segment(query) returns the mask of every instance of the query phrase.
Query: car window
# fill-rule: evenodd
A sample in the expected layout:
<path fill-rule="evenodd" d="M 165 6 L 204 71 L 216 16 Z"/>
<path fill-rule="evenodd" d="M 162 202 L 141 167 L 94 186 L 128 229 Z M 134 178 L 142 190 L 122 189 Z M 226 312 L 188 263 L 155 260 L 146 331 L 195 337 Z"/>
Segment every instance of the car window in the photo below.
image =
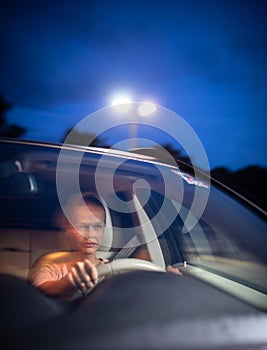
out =
<path fill-rule="evenodd" d="M 115 193 L 105 195 L 107 200 L 112 204 L 116 196 L 123 202 L 124 211 L 117 210 L 111 206 L 109 210 L 112 229 L 112 243 L 103 248 L 102 254 L 106 259 L 135 256 L 150 258 L 160 266 L 187 263 L 219 274 L 266 292 L 267 288 L 266 270 L 267 260 L 267 230 L 266 221 L 225 193 L 213 187 L 209 188 L 209 198 L 205 209 L 200 219 L 191 207 L 196 182 L 179 172 L 157 166 L 123 158 L 123 162 L 119 159 L 114 178 Z M 61 209 L 56 186 L 56 169 L 59 149 L 38 146 L 7 144 L 0 156 L 0 187 L 1 191 L 0 212 L 0 264 L 1 272 L 8 272 L 25 277 L 29 268 L 39 256 L 49 251 L 71 249 L 71 244 L 63 234 L 55 213 L 59 213 Z M 85 154 L 80 167 L 80 181 L 81 189 L 87 191 L 95 191 L 94 176 L 95 167 L 101 156 L 95 152 Z M 70 194 L 69 186 L 73 176 L 73 165 L 77 156 L 78 150 L 69 149 L 61 170 L 63 174 L 63 192 Z M 102 182 L 103 186 L 111 173 L 117 158 L 108 158 L 107 162 L 102 162 Z M 133 198 L 134 184 L 140 178 L 151 185 L 150 189 L 140 187 L 135 191 L 140 207 L 130 207 Z M 197 224 L 188 231 L 183 230 L 188 212 L 196 218 Z M 175 191 L 180 185 L 184 186 L 184 196 L 176 197 Z M 208 189 L 199 185 L 200 193 L 204 195 Z M 164 192 L 165 180 L 168 180 L 168 194 Z M 140 215 L 143 209 L 145 215 Z M 136 256 L 138 248 L 140 254 Z M 160 243 L 155 245 L 152 241 Z"/>
<path fill-rule="evenodd" d="M 159 215 L 160 219 L 154 223 L 154 227 L 158 234 L 167 264 L 186 263 L 203 268 L 244 284 L 248 286 L 252 286 L 263 292 L 267 293 L 267 270 L 265 260 L 266 245 L 261 248 L 263 252 L 261 256 L 255 252 L 259 242 L 263 243 L 262 237 L 266 240 L 266 223 L 244 207 L 214 189 L 211 196 L 204 214 L 194 227 L 187 232 L 184 232 L 184 223 L 190 209 L 183 204 L 178 214 L 177 209 L 178 204 L 174 200 L 166 198 L 160 193 L 152 191 L 151 196 L 144 208 L 152 221 L 155 215 Z M 168 201 L 168 216 L 172 210 L 174 219 L 167 229 L 162 232 L 162 224 L 166 219 L 164 213 L 161 213 L 161 207 L 163 200 Z M 146 196 L 145 189 L 137 194 L 141 197 Z M 219 211 L 214 214 L 214 207 Z M 221 202 L 219 207 L 217 202 Z M 236 220 L 231 220 L 233 216 Z"/>

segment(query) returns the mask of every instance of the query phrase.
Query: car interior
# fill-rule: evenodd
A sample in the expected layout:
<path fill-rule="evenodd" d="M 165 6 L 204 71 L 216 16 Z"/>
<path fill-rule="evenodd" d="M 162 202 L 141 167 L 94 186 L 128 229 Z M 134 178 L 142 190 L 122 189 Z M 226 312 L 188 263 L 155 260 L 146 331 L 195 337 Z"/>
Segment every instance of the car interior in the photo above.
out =
<path fill-rule="evenodd" d="M 0 272 L 10 274 L 27 279 L 30 269 L 38 259 L 48 253 L 59 251 L 68 251 L 74 249 L 70 237 L 66 237 L 60 225 L 60 218 L 63 214 L 57 195 L 55 185 L 55 174 L 57 155 L 44 152 L 23 152 L 10 161 L 1 163 L 1 178 L 0 185 L 3 192 L 1 205 L 0 252 Z M 104 239 L 98 253 L 99 257 L 111 260 L 115 258 L 138 257 L 146 260 L 150 260 L 161 267 L 165 267 L 165 261 L 153 227 L 150 222 L 145 211 L 140 204 L 137 197 L 133 196 L 131 203 L 133 207 L 128 211 L 139 209 L 132 216 L 129 212 L 119 213 L 115 210 L 109 209 L 103 198 L 101 200 L 106 210 L 106 225 Z M 81 177 L 80 181 L 82 190 L 97 195 L 94 181 L 89 178 L 94 175 L 94 167 L 85 163 L 81 172 Z M 118 180 L 115 185 L 118 189 L 116 195 L 126 205 L 132 194 L 130 193 L 132 184 L 127 181 L 125 176 L 118 175 Z M 64 175 L 64 191 L 66 197 L 70 196 L 69 184 L 72 180 L 71 173 Z M 74 157 L 68 157 L 67 168 L 71 167 Z M 140 224 L 140 219 L 147 222 L 145 231 Z M 114 194 L 110 194 L 109 202 L 113 200 Z"/>
<path fill-rule="evenodd" d="M 243 230 L 238 229 L 250 215 L 244 207 L 239 214 L 236 204 L 222 195 L 222 205 L 214 201 L 209 203 L 202 217 L 193 228 L 186 232 L 184 224 L 190 210 L 192 184 L 186 185 L 189 195 L 180 203 L 173 198 L 165 196 L 158 185 L 159 177 L 155 176 L 155 169 L 140 169 L 126 157 L 123 166 L 117 168 L 111 187 L 108 178 L 114 174 L 109 167 L 113 160 L 108 159 L 103 177 L 97 185 L 94 179 L 94 169 L 98 159 L 78 161 L 72 149 L 58 175 L 56 171 L 58 154 L 51 151 L 25 151 L 18 153 L 14 152 L 6 155 L 0 165 L 0 186 L 1 190 L 0 213 L 0 297 L 5 337 L 11 345 L 20 343 L 22 349 L 56 349 L 60 348 L 87 349 L 89 339 L 91 348 L 116 349 L 177 349 L 177 338 L 182 349 L 243 349 L 244 344 L 250 349 L 260 349 L 265 340 L 262 330 L 267 328 L 266 312 L 267 308 L 266 255 L 258 256 L 253 252 L 257 252 L 266 238 L 260 236 L 266 226 L 258 219 L 248 220 Z M 74 192 L 71 184 L 78 163 L 80 169 L 79 184 L 81 192 L 92 193 L 101 199 L 106 211 L 106 225 L 104 239 L 98 253 L 98 257 L 110 260 L 124 262 L 112 276 L 102 281 L 87 297 L 69 304 L 55 302 L 35 290 L 30 283 L 31 274 L 41 259 L 62 259 L 55 254 L 75 250 L 75 245 L 62 228 L 63 204 Z M 132 271 L 127 264 L 129 257 L 133 261 L 143 261 L 152 264 L 141 268 L 137 264 Z M 179 267 L 182 276 L 164 272 L 167 265 Z M 140 178 L 150 181 L 152 187 L 148 188 L 144 182 L 138 189 L 132 185 Z M 255 331 L 244 340 L 244 331 L 248 326 Z M 59 174 L 61 181 L 60 192 L 56 186 Z M 104 316 L 105 336 L 101 336 Z M 118 201 L 122 211 L 112 204 Z M 227 223 L 221 213 L 227 213 Z M 9 321 L 9 314 L 16 315 Z M 239 245 L 240 235 L 244 242 Z M 169 334 L 164 339 L 160 334 Z M 260 234 L 251 236 L 252 231 Z M 99 195 L 99 185 L 103 191 Z M 128 172 L 127 166 L 134 171 Z M 24 323 L 18 321 L 25 318 Z M 31 315 L 25 317 L 25 312 Z"/>

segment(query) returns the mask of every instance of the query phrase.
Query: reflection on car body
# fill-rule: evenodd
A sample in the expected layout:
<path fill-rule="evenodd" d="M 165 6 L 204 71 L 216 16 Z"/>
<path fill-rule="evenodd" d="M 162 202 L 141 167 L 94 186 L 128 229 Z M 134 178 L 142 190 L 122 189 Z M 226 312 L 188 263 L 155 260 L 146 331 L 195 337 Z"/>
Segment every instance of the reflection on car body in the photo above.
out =
<path fill-rule="evenodd" d="M 263 349 L 267 347 L 267 236 L 266 213 L 227 190 L 214 185 L 202 177 L 197 178 L 173 165 L 164 164 L 152 158 L 123 152 L 13 140 L 0 140 L 1 153 L 0 176 L 1 199 L 0 256 L 2 318 L 4 336 L 10 344 L 29 348 L 108 349 L 213 349 L 217 348 L 234 349 L 246 348 Z M 41 256 L 59 251 L 66 252 L 72 250 L 72 242 L 66 238 L 59 225 L 58 214 L 62 212 L 62 205 L 76 188 L 73 183 L 78 165 L 78 181 L 80 191 L 96 193 L 100 195 L 108 210 L 105 239 L 98 253 L 101 258 L 117 262 L 119 267 L 109 271 L 110 276 L 97 285 L 86 298 L 82 298 L 70 307 L 42 295 L 27 282 L 31 268 Z M 155 271 L 145 261 L 163 271 L 167 265 L 177 266 L 182 272 L 182 276 Z M 194 202 L 196 187 L 200 196 L 207 197 L 207 202 L 202 212 Z M 11 318 L 21 319 L 20 323 L 7 320 Z M 145 263 L 135 265 L 136 259 Z"/>

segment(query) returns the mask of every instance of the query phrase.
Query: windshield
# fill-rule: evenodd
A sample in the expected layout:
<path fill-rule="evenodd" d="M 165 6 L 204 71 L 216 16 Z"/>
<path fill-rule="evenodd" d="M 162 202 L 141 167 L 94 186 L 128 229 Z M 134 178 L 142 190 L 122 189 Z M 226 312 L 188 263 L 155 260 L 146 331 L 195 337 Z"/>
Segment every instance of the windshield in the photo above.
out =
<path fill-rule="evenodd" d="M 63 199 L 58 190 L 56 169 L 60 148 L 43 145 L 16 144 L 6 144 L 1 156 L 0 179 L 1 194 L 0 209 L 0 272 L 17 275 L 26 279 L 32 266 L 39 257 L 49 252 L 72 250 L 73 246 L 69 238 L 65 236 L 59 218 L 62 214 L 62 204 L 72 193 L 73 174 L 77 157 L 82 160 L 79 169 L 79 185 L 82 191 L 96 193 L 102 198 L 107 214 L 104 240 L 98 252 L 100 257 L 109 260 L 122 258 L 136 257 L 149 260 L 163 267 L 170 265 L 189 266 L 214 273 L 267 294 L 267 228 L 265 220 L 232 196 L 214 187 L 177 170 L 172 166 L 161 165 L 152 161 L 141 161 L 128 156 L 114 155 L 105 155 L 105 161 L 101 165 L 97 183 L 95 179 L 96 168 L 102 158 L 101 152 L 97 150 L 87 152 L 81 158 L 79 149 L 69 149 L 60 168 Z M 189 215 L 194 225 L 187 225 Z M 197 189 L 198 201 L 194 197 Z"/>

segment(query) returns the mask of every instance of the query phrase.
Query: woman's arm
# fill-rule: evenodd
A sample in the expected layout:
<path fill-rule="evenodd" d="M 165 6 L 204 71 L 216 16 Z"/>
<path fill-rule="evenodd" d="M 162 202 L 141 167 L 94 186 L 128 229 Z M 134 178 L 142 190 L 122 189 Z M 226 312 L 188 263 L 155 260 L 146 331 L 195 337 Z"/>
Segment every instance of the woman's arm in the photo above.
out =
<path fill-rule="evenodd" d="M 98 279 L 98 273 L 95 265 L 88 260 L 87 260 L 77 262 L 68 269 L 66 264 L 46 264 L 38 269 L 32 276 L 32 284 L 42 292 L 47 295 L 55 298 L 64 299 L 72 299 L 77 295 L 81 296 L 87 294 L 94 286 Z"/>

